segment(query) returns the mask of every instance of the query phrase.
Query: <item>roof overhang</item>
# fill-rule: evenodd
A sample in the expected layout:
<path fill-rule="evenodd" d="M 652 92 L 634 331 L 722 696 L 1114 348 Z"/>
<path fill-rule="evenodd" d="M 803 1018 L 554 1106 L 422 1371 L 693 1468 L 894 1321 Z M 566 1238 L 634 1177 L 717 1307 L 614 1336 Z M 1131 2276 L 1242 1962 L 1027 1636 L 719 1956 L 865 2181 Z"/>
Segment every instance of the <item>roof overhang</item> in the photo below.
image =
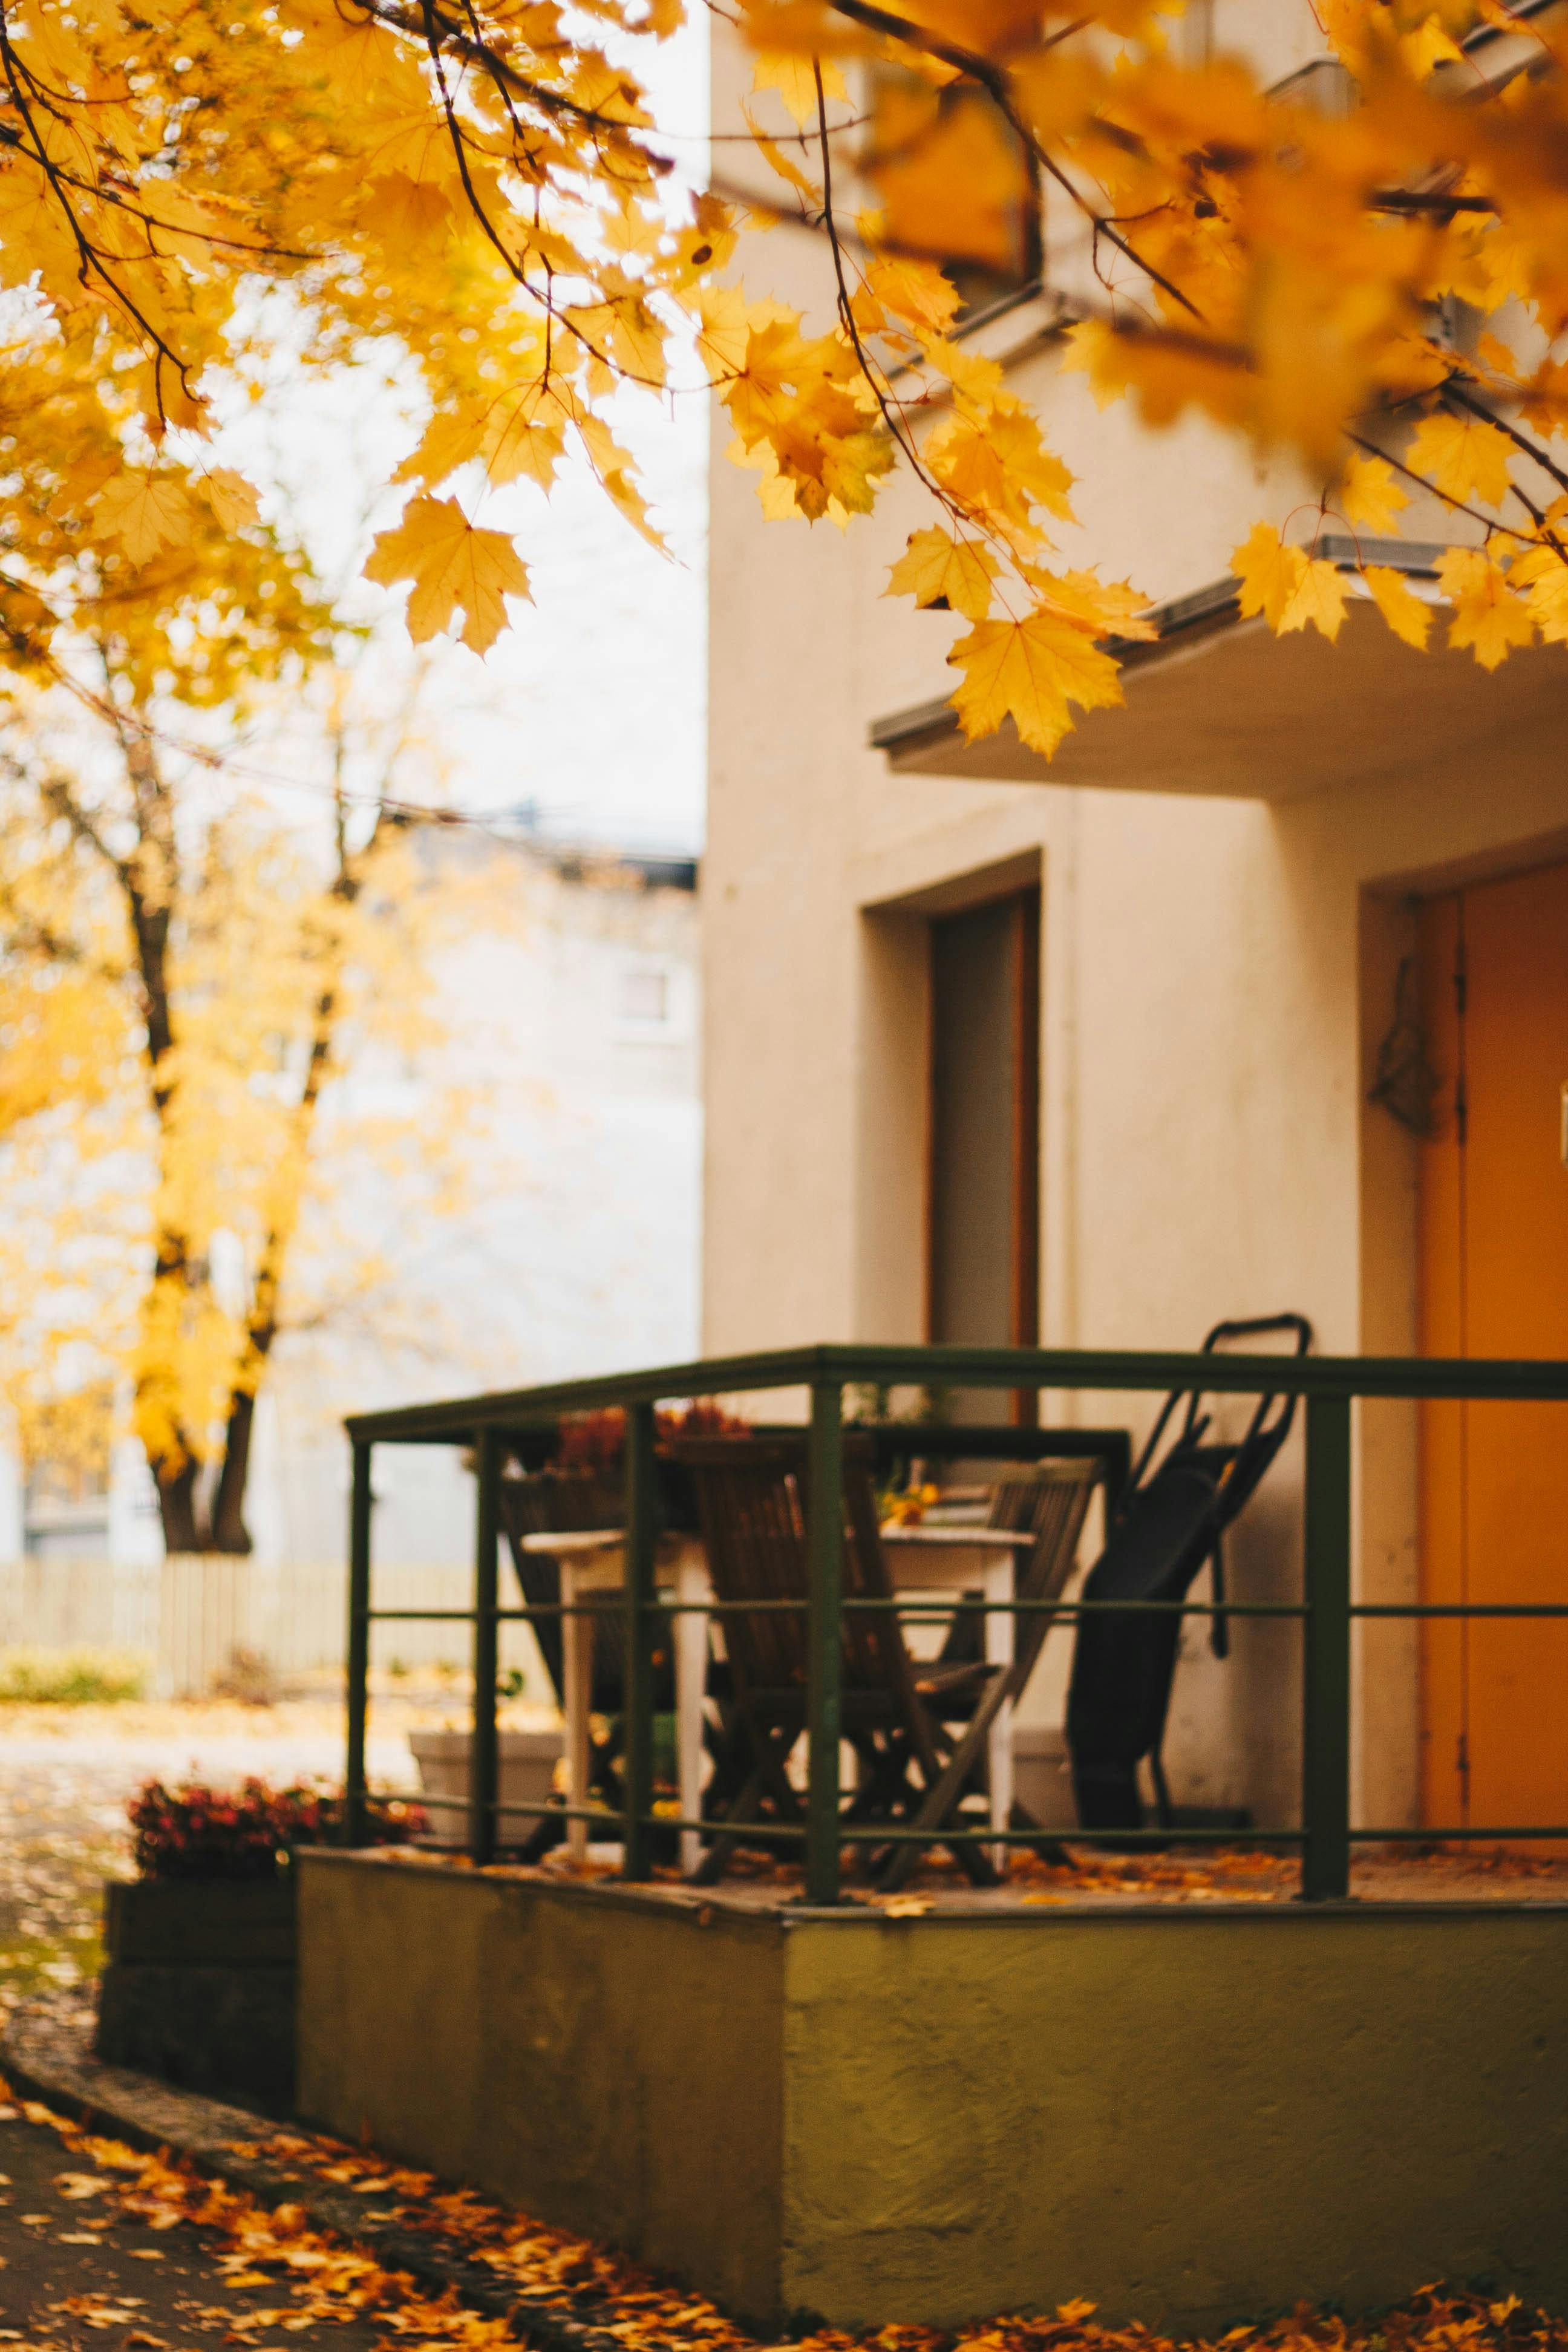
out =
<path fill-rule="evenodd" d="M 1560 762 L 1568 735 L 1568 656 L 1561 646 L 1527 647 L 1489 675 L 1466 652 L 1414 650 L 1389 631 L 1355 573 L 1355 552 L 1343 539 L 1324 539 L 1318 550 L 1351 575 L 1351 599 L 1337 643 L 1309 629 L 1277 638 L 1260 618 L 1240 618 L 1237 583 L 1229 578 L 1154 610 L 1155 640 L 1110 645 L 1123 667 L 1124 706 L 1084 714 L 1049 761 L 1022 744 L 1010 719 L 998 734 L 967 744 L 951 704 L 936 700 L 877 721 L 869 737 L 895 772 L 983 781 L 1111 788 L 1283 801 L 1391 775 L 1474 766 L 1503 737 L 1516 755 L 1538 740 L 1542 754 Z M 1363 560 L 1399 565 L 1416 593 L 1437 604 L 1435 547 L 1363 541 Z"/>

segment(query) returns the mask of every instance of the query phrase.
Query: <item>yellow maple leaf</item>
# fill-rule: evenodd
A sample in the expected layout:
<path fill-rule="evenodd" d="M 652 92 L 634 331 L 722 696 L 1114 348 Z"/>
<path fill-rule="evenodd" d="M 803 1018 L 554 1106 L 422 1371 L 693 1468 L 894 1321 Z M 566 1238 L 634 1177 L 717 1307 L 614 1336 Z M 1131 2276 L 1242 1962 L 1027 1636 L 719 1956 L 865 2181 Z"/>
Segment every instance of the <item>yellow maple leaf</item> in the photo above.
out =
<path fill-rule="evenodd" d="M 1568 643 L 1568 560 L 1549 543 L 1531 548 L 1510 567 L 1510 584 L 1522 595 L 1545 643 Z"/>
<path fill-rule="evenodd" d="M 776 91 L 798 127 L 817 121 L 818 104 L 812 57 L 776 51 L 763 51 L 756 57 L 752 89 L 759 93 L 770 89 Z M 848 93 L 840 68 L 829 58 L 819 59 L 824 97 L 847 100 Z"/>
<path fill-rule="evenodd" d="M 1414 470 L 1429 478 L 1442 497 L 1462 499 L 1476 496 L 1488 505 L 1497 506 L 1508 493 L 1512 446 L 1506 435 L 1487 420 L 1458 416 L 1440 411 L 1422 420 L 1413 437 L 1408 460 Z"/>
<path fill-rule="evenodd" d="M 1336 639 L 1344 618 L 1348 582 L 1335 564 L 1321 558 L 1305 562 L 1278 624 L 1278 633 L 1283 635 L 1312 625 L 1331 642 Z"/>
<path fill-rule="evenodd" d="M 363 216 L 392 250 L 426 242 L 448 219 L 453 209 L 447 191 L 429 181 L 394 172 L 372 181 L 366 190 Z"/>
<path fill-rule="evenodd" d="M 1352 527 L 1382 533 L 1395 529 L 1399 514 L 1410 504 L 1409 497 L 1385 459 L 1356 453 L 1347 461 L 1338 499 L 1339 509 Z"/>
<path fill-rule="evenodd" d="M 1448 548 L 1437 566 L 1440 583 L 1453 608 L 1447 643 L 1455 648 L 1469 646 L 1479 664 L 1489 670 L 1496 669 L 1515 646 L 1532 642 L 1535 624 L 1528 605 L 1513 591 L 1503 570 L 1485 551 L 1474 548 Z"/>
<path fill-rule="evenodd" d="M 506 624 L 504 595 L 529 596 L 529 573 L 506 533 L 473 527 L 455 499 L 437 499 L 423 493 L 411 500 L 399 525 L 378 534 L 364 569 L 366 577 L 388 587 L 405 579 L 413 583 L 406 613 L 409 634 L 416 643 L 426 641 L 446 628 L 459 605 L 466 614 L 460 639 L 478 654 L 486 652 Z"/>
<path fill-rule="evenodd" d="M 697 351 L 713 377 L 737 373 L 745 366 L 750 330 L 747 302 L 742 287 L 732 285 L 716 287 L 704 285 L 698 295 L 696 308 L 701 325 L 696 338 Z"/>
<path fill-rule="evenodd" d="M 918 609 L 950 609 L 974 622 L 986 617 L 992 604 L 992 585 L 999 568 L 996 558 L 980 542 L 961 539 L 939 527 L 911 533 L 905 555 L 891 567 L 887 594 L 912 594 Z"/>
<path fill-rule="evenodd" d="M 1230 567 L 1241 583 L 1240 612 L 1244 618 L 1261 614 L 1271 629 L 1279 630 L 1285 612 L 1307 566 L 1307 559 L 1301 549 L 1283 543 L 1275 527 L 1262 522 L 1256 524 L 1247 540 L 1232 551 Z"/>
<path fill-rule="evenodd" d="M 190 497 L 183 482 L 172 475 L 126 472 L 113 478 L 93 500 L 92 511 L 102 530 L 118 537 L 130 561 L 139 566 L 164 546 L 179 544 L 189 537 L 193 517 Z"/>
<path fill-rule="evenodd" d="M 1507 378 L 1511 385 L 1517 378 L 1521 368 L 1518 356 L 1511 348 L 1490 331 L 1481 331 L 1477 345 L 1477 356 L 1483 364 L 1494 373 Z"/>
<path fill-rule="evenodd" d="M 964 258 L 1006 269 L 1016 265 L 1021 209 L 1028 200 L 1029 184 L 1020 149 L 988 97 L 977 90 L 955 90 L 940 105 L 933 91 L 889 79 L 877 87 L 873 142 L 863 165 L 886 216 L 888 242 L 898 250 L 942 259 Z"/>
<path fill-rule="evenodd" d="M 1057 618 L 1036 612 L 1021 622 L 983 619 L 953 648 L 947 658 L 963 676 L 952 698 L 968 740 L 994 732 L 1011 716 L 1022 741 L 1048 758 L 1072 725 L 1069 704 L 1088 709 L 1115 706 L 1122 698 L 1117 665 L 1081 631 Z"/>
<path fill-rule="evenodd" d="M 917 328 L 940 334 L 949 327 L 960 305 L 960 294 L 936 267 L 910 257 L 880 257 L 870 261 L 866 272 L 867 288 L 876 301 L 892 314 Z"/>
<path fill-rule="evenodd" d="M 787 183 L 813 207 L 822 203 L 821 189 L 762 127 L 749 103 L 742 101 L 741 110 L 752 142 L 773 171 Z"/>
<path fill-rule="evenodd" d="M 204 486 L 217 522 L 226 530 L 235 530 L 256 522 L 258 517 L 258 493 L 241 474 L 232 468 L 218 467 L 204 476 Z"/>
<path fill-rule="evenodd" d="M 973 411 L 965 406 L 931 431 L 922 452 L 929 471 L 968 512 L 1026 541 L 1041 535 L 1031 510 L 1037 507 L 1066 520 L 1075 520 L 1068 494 L 1076 477 L 1045 444 L 1036 417 L 1010 394 L 1001 393 Z"/>
<path fill-rule="evenodd" d="M 1158 637 L 1157 625 L 1148 617 L 1151 600 L 1125 581 L 1108 583 L 1090 572 L 1076 571 L 1054 573 L 1030 564 L 1020 565 L 1021 574 L 1053 609 L 1069 614 L 1096 634 L 1114 635 L 1124 639 L 1152 641 Z"/>
<path fill-rule="evenodd" d="M 1432 608 L 1413 593 L 1403 574 L 1389 567 L 1367 566 L 1361 574 L 1386 624 L 1397 636 L 1418 650 L 1425 650 L 1432 621 Z"/>

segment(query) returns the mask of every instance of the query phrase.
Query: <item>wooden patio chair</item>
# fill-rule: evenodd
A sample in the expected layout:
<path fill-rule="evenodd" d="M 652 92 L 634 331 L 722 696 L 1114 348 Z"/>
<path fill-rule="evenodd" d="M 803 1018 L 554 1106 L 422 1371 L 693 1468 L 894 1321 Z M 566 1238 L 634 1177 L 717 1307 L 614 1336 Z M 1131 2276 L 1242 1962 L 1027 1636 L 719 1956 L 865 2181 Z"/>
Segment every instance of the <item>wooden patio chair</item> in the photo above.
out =
<path fill-rule="evenodd" d="M 858 1759 L 858 1779 L 845 1822 L 903 1819 L 944 1777 L 939 1726 L 931 1703 L 966 1691 L 977 1696 L 997 1670 L 964 1661 L 918 1667 L 909 1653 L 897 1615 L 890 1611 L 847 1612 L 842 1622 L 842 1727 Z M 806 1547 L 807 1450 L 804 1435 L 678 1439 L 670 1451 L 692 1475 L 715 1597 L 725 1603 L 805 1601 L 809 1591 Z M 735 1826 L 715 1838 L 696 1875 L 699 1885 L 720 1878 L 737 1843 L 769 1842 L 755 1815 L 765 1803 L 777 1822 L 799 1822 L 805 1815 L 787 1768 L 791 1751 L 806 1725 L 810 1638 L 805 1608 L 760 1608 L 724 1614 L 721 1623 L 736 1710 L 751 1748 L 752 1769 L 719 1817 Z M 843 1582 L 846 1596 L 890 1601 L 895 1597 L 879 1538 L 869 1445 L 850 1432 L 845 1435 Z M 946 1843 L 976 1883 L 994 1883 L 995 1874 L 972 1832 L 959 1840 L 938 1831 L 931 1842 Z"/>
<path fill-rule="evenodd" d="M 992 1528 L 1033 1534 L 1036 1539 L 1016 1579 L 1016 1599 L 1040 1604 L 1058 1601 L 1071 1575 L 1092 1494 L 1106 1474 L 1104 1461 L 1089 1456 L 1045 1462 L 1001 1480 L 994 1491 L 986 1523 Z M 915 1666 L 916 1686 L 945 1725 L 967 1717 L 937 1782 L 930 1788 L 911 1826 L 932 1831 L 931 1843 L 941 1843 L 984 1763 L 988 1737 L 1001 1707 L 1020 1698 L 1037 1663 L 1056 1612 L 1037 1605 L 1016 1619 L 1012 1665 L 991 1674 L 981 1692 L 966 1706 L 962 1690 L 922 1683 L 930 1670 Z M 963 1662 L 967 1649 L 983 1647 L 983 1616 L 960 1607 L 938 1666 Z M 878 1868 L 878 1885 L 886 1891 L 904 1883 L 925 1848 L 912 1840 L 900 1843 Z"/>

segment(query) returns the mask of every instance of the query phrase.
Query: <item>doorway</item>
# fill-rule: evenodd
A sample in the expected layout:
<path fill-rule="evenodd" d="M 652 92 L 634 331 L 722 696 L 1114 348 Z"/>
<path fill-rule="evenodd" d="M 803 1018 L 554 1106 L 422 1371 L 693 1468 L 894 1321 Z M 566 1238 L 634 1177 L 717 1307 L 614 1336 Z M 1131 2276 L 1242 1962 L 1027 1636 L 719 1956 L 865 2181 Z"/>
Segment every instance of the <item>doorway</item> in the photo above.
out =
<path fill-rule="evenodd" d="M 1500 1358 L 1568 1357 L 1568 864 L 1433 898 L 1420 911 L 1420 949 L 1426 1044 L 1437 1085 L 1430 1131 L 1420 1147 L 1420 1342 L 1426 1354 Z M 1542 1825 L 1568 1821 L 1568 1622 L 1477 1620 L 1422 1626 L 1422 1820 L 1432 1826 Z M 1435 1602 L 1568 1601 L 1568 1405 L 1476 1401 L 1425 1404 L 1421 1435 L 1422 1599 Z"/>
<path fill-rule="evenodd" d="M 993 1346 L 1033 1346 L 1038 1332 L 1039 995 L 1040 893 L 1036 887 L 933 920 L 931 925 L 927 1336 L 932 1340 Z M 1016 1401 L 1016 1418 L 1034 1417 L 1033 1391 Z M 994 1416 L 994 1401 L 977 1393 L 973 1407 L 984 1418 Z M 952 1407 L 960 1418 L 974 1417 L 957 1398 Z"/>

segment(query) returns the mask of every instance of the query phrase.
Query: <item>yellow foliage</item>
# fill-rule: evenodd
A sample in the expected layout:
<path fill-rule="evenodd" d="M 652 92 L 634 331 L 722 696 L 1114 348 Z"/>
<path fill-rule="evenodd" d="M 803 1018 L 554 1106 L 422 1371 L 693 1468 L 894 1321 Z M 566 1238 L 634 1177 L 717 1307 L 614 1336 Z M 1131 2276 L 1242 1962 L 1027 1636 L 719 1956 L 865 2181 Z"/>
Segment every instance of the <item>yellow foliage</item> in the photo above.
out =
<path fill-rule="evenodd" d="M 1515 647 L 1532 642 L 1535 625 L 1530 607 L 1512 591 L 1505 570 L 1482 549 L 1450 548 L 1437 564 L 1440 585 L 1453 607 L 1447 642 L 1455 647 L 1470 646 L 1478 662 L 1488 670 L 1496 669 Z"/>
<path fill-rule="evenodd" d="M 529 595 L 528 575 L 510 540 L 501 532 L 474 528 L 455 499 L 420 495 L 412 500 L 400 525 L 379 534 L 365 569 L 368 577 L 387 585 L 408 578 L 414 583 L 408 604 L 408 627 L 415 643 L 425 641 L 445 629 L 459 606 L 465 614 L 461 640 L 480 655 L 488 650 L 505 624 L 504 594 Z"/>
<path fill-rule="evenodd" d="M 1408 461 L 1416 472 L 1427 477 L 1440 495 L 1459 501 L 1477 496 L 1485 505 L 1500 506 L 1508 493 L 1513 446 L 1497 426 L 1482 419 L 1439 411 L 1421 422 L 1413 436 Z"/>
<path fill-rule="evenodd" d="M 1311 625 L 1331 641 L 1336 639 L 1343 621 L 1348 583 L 1334 563 L 1320 559 L 1304 560 L 1277 625 L 1281 635 Z"/>
<path fill-rule="evenodd" d="M 456 1096 L 413 1154 L 396 1122 L 358 1120 L 334 1094 L 347 1034 L 381 1035 L 409 1055 L 434 1045 L 438 1031 L 425 1003 L 428 947 L 460 908 L 384 813 L 331 801 L 316 825 L 209 776 L 170 741 L 143 688 L 152 661 L 163 679 L 223 680 L 226 666 L 202 645 L 202 615 L 140 587 L 125 594 L 117 637 L 104 636 L 111 698 L 68 698 L 57 688 L 22 693 L 0 717 L 0 1171 L 9 1211 L 0 1229 L 0 1394 L 26 1443 L 58 1458 L 94 1440 L 94 1415 L 72 1410 L 120 1387 L 163 1492 L 166 1535 L 179 1544 L 240 1538 L 247 1413 L 289 1312 L 308 1309 L 312 1276 L 299 1264 L 301 1224 L 322 1252 L 321 1119 L 328 1118 L 332 1154 L 360 1180 L 400 1184 L 399 1163 L 430 1173 L 461 1125 Z M 277 594 L 280 634 L 234 682 L 257 706 L 267 669 L 287 684 L 296 735 L 301 709 L 290 599 Z M 399 728 L 365 730 L 342 686 L 325 698 L 323 746 L 393 760 L 404 747 Z M 197 1515 L 195 1470 L 207 1459 L 237 1465 L 228 1521 L 208 1527 Z M 316 1269 L 349 1296 L 375 1278 L 362 1240 Z M 435 1213 L 435 1184 L 417 1173 L 414 1184 Z"/>
<path fill-rule="evenodd" d="M 952 650 L 948 660 L 963 674 L 952 700 L 968 739 L 993 732 L 1010 716 L 1026 745 L 1049 756 L 1071 725 L 1069 704 L 1087 709 L 1113 706 L 1122 699 L 1116 665 L 1085 633 L 1039 612 L 1022 620 L 981 620 Z"/>
<path fill-rule="evenodd" d="M 1418 650 L 1426 650 L 1432 619 L 1432 608 L 1414 593 L 1403 575 L 1387 567 L 1365 566 L 1362 575 L 1389 628 L 1405 642 Z"/>
<path fill-rule="evenodd" d="M 912 534 L 905 555 L 891 568 L 888 593 L 910 594 L 919 609 L 950 609 L 974 622 L 984 618 L 990 611 L 993 599 L 992 584 L 999 570 L 998 561 L 983 544 L 957 538 L 939 528 Z"/>
<path fill-rule="evenodd" d="M 1409 497 L 1385 459 L 1353 451 L 1347 460 L 1337 499 L 1341 512 L 1352 527 L 1384 534 L 1396 528 L 1399 516 L 1409 504 Z"/>
<path fill-rule="evenodd" d="M 756 58 L 752 88 L 759 93 L 770 89 L 776 91 L 798 126 L 816 122 L 819 111 L 814 61 L 805 56 L 766 51 Z M 815 60 L 821 74 L 824 97 L 832 100 L 847 100 L 847 91 L 840 68 L 832 58 Z"/>
<path fill-rule="evenodd" d="M 1352 444 L 1409 428 L 1404 462 L 1437 503 L 1494 509 L 1516 538 L 1516 560 L 1546 547 L 1532 509 L 1551 441 L 1568 419 L 1568 85 L 1555 36 L 1531 20 L 1550 69 L 1489 83 L 1473 37 L 1499 13 L 1477 0 L 1319 0 L 1325 36 L 1355 79 L 1342 109 L 1270 90 L 1239 56 L 1182 63 L 1157 0 L 929 0 L 890 29 L 831 0 L 742 0 L 757 87 L 800 129 L 784 139 L 755 125 L 755 157 L 775 176 L 779 214 L 831 240 L 817 293 L 805 307 L 749 298 L 729 279 L 741 209 L 719 195 L 676 194 L 675 159 L 652 122 L 641 58 L 681 20 L 677 0 L 473 0 L 462 12 L 370 6 L 367 0 L 185 0 L 133 12 L 96 0 L 7 23 L 16 134 L 0 163 L 0 285 L 14 299 L 0 355 L 5 559 L 0 658 L 37 675 L 60 636 L 116 611 L 132 577 L 189 603 L 210 580 L 234 619 L 237 651 L 209 632 L 198 699 L 228 692 L 258 635 L 255 597 L 294 594 L 302 645 L 307 604 L 282 554 L 263 552 L 247 486 L 205 461 L 225 372 L 244 371 L 259 288 L 291 289 L 297 371 L 318 373 L 365 351 L 395 352 L 427 414 L 402 518 L 376 543 L 372 577 L 407 582 L 416 636 L 454 625 L 482 651 L 507 624 L 506 597 L 528 593 L 519 549 L 475 501 L 518 479 L 549 488 L 573 447 L 634 528 L 655 536 L 611 411 L 628 386 L 657 394 L 693 341 L 766 514 L 840 524 L 871 508 L 900 464 L 934 497 L 931 527 L 991 561 L 984 572 L 1018 626 L 1062 620 L 1061 598 L 1032 578 L 1047 521 L 1071 526 L 1071 475 L 994 352 L 958 333 L 964 303 L 1026 291 L 1040 257 L 1038 193 L 1085 248 L 1067 364 L 1084 367 L 1096 399 L 1129 399 L 1155 429 L 1190 416 L 1301 464 L 1356 530 L 1390 529 L 1408 501 L 1385 461 Z M 1457 602 L 1451 635 L 1494 662 L 1535 623 L 1554 634 L 1561 620 L 1555 576 L 1498 568 Z M 1334 635 L 1342 582 L 1273 541 L 1240 564 L 1247 611 Z M 1454 297 L 1492 321 L 1476 358 L 1440 329 Z M 1413 644 L 1418 623 L 1385 579 L 1371 593 Z M 1118 623 L 1088 599 L 1085 635 L 1102 645 Z M 839 127 L 816 138 L 818 70 Z M 47 108 L 20 104 L 17 89 L 49 92 Z"/>
<path fill-rule="evenodd" d="M 139 567 L 163 546 L 179 544 L 187 536 L 192 514 L 191 500 L 182 482 L 175 477 L 129 471 L 111 479 L 94 500 L 93 514 L 100 528 L 120 541 L 131 563 Z"/>
<path fill-rule="evenodd" d="M 1307 568 L 1307 559 L 1301 549 L 1282 543 L 1275 527 L 1259 521 L 1246 542 L 1232 551 L 1231 567 L 1241 584 L 1240 610 L 1244 618 L 1261 614 L 1271 628 L 1279 631 Z"/>

